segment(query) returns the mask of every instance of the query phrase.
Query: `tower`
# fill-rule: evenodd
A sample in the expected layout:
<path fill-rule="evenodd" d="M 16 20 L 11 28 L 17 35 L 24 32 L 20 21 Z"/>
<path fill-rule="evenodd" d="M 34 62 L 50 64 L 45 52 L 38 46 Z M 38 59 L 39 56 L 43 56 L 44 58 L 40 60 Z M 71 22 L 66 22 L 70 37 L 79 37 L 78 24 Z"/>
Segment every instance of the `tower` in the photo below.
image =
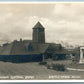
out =
<path fill-rule="evenodd" d="M 41 24 L 39 21 L 33 28 L 33 42 L 38 43 L 45 43 L 45 29 Z"/>

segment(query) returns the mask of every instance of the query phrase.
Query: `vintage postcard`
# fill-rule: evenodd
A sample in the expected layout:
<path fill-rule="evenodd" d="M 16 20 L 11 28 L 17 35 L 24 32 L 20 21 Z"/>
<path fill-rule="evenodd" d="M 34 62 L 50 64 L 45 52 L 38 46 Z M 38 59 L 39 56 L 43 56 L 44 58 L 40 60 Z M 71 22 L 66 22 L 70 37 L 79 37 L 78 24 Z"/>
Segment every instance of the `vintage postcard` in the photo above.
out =
<path fill-rule="evenodd" d="M 6 3 L 0 3 L 0 80 L 80 80 L 84 80 L 84 3 L 68 2 L 69 3 L 63 2 L 56 2 L 52 3 L 46 2 L 37 2 L 15 3 L 8 3 L 4 2 Z"/>

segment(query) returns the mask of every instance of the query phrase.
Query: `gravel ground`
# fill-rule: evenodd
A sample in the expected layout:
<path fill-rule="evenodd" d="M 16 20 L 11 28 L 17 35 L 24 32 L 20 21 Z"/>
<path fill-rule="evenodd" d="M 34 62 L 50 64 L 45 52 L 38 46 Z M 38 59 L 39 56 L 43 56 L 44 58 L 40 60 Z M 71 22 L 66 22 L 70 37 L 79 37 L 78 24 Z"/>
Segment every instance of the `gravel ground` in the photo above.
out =
<path fill-rule="evenodd" d="M 33 79 L 38 80 L 51 80 L 56 79 L 54 80 L 65 79 L 63 80 L 68 79 L 84 79 L 84 72 L 72 71 L 64 71 L 66 72 L 57 71 L 49 69 L 46 68 L 48 67 L 41 65 L 40 66 L 37 62 L 25 63 L 16 63 L 4 62 L 0 62 L 0 80 L 4 79 L 9 80 L 7 79 L 13 80 L 11 79 L 16 80 L 16 79 L 19 80 L 17 79 L 24 80 L 22 79 L 29 80 L 35 80 Z M 61 63 L 65 63 L 66 65 L 66 62 L 61 61 L 59 61 L 55 63 L 59 63 L 60 62 Z"/>

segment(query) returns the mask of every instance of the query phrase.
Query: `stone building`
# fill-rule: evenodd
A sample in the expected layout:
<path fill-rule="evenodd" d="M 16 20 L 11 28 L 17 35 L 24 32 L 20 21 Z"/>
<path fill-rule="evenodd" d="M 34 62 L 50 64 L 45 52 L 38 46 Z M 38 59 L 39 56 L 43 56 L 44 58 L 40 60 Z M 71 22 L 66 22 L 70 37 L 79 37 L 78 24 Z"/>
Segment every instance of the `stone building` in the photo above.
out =
<path fill-rule="evenodd" d="M 33 28 L 33 42 L 36 43 L 45 43 L 45 29 L 40 23 L 39 21 Z"/>
<path fill-rule="evenodd" d="M 40 23 L 39 21 L 33 28 L 33 35 L 32 40 L 24 40 L 20 39 L 20 41 L 15 40 L 9 44 L 8 43 L 4 44 L 2 44 L 4 45 L 0 47 L 0 60 L 3 61 L 19 62 L 23 62 L 34 61 L 32 62 L 42 61 L 45 54 L 45 58 L 48 58 L 50 54 L 51 55 L 55 51 L 57 50 L 54 50 L 54 45 L 53 47 L 49 47 L 54 44 L 52 43 L 46 43 L 45 40 L 45 29 Z M 60 44 L 55 44 L 56 48 L 59 48 L 60 49 Z M 58 53 L 59 55 L 60 51 L 59 49 L 59 53 Z M 47 57 L 46 55 L 47 52 Z"/>
<path fill-rule="evenodd" d="M 83 63 L 84 65 L 84 46 L 79 46 L 81 47 L 77 47 L 73 50 L 71 51 L 73 52 L 71 52 L 74 57 L 74 61 L 81 64 Z"/>

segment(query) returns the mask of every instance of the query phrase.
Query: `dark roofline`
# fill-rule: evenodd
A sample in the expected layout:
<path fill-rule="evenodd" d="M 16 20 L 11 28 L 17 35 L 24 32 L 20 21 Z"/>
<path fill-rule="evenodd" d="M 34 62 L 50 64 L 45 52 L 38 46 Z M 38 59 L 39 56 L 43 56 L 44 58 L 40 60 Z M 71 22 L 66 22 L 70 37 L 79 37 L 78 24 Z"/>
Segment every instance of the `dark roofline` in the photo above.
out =
<path fill-rule="evenodd" d="M 39 21 L 37 23 L 33 28 L 34 29 L 40 28 L 45 29 Z"/>

